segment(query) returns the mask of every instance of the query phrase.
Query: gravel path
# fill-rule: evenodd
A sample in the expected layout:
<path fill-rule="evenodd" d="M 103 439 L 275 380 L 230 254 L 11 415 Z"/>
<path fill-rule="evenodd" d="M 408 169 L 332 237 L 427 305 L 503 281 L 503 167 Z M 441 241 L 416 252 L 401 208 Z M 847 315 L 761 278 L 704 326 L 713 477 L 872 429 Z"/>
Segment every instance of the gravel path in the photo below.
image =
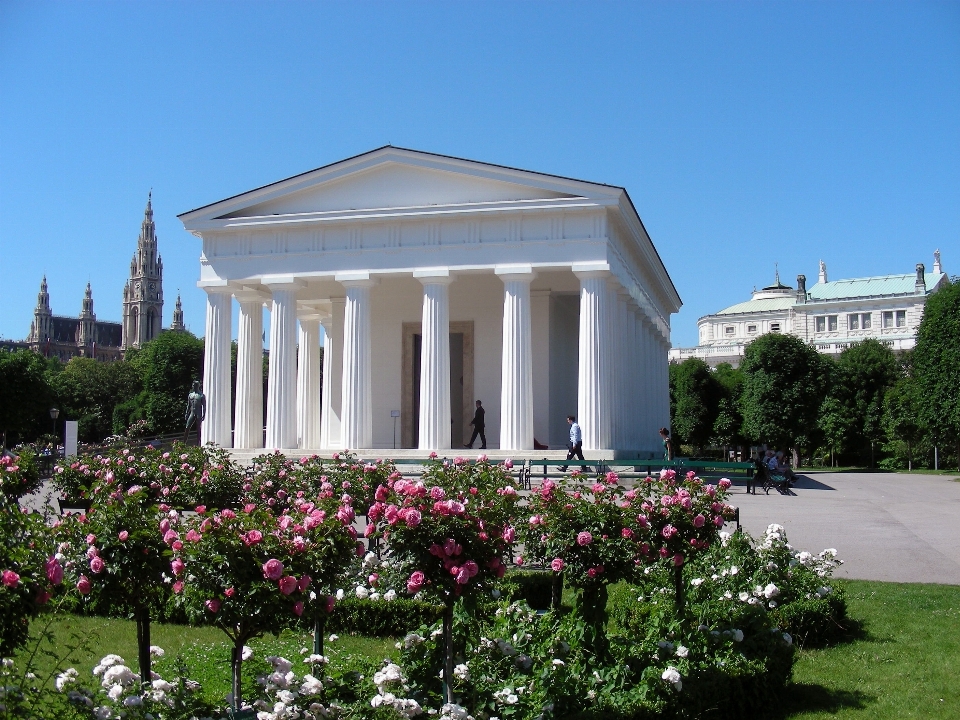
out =
<path fill-rule="evenodd" d="M 845 562 L 835 574 L 839 577 L 901 582 L 939 583 L 960 585 L 960 481 L 950 476 L 883 473 L 837 473 L 817 472 L 800 475 L 791 495 L 782 495 L 773 490 L 768 494 L 747 495 L 741 483 L 734 487 L 730 502 L 740 507 L 742 525 L 750 534 L 759 535 L 771 522 L 784 525 L 791 544 L 798 549 L 816 552 L 833 546 Z"/>

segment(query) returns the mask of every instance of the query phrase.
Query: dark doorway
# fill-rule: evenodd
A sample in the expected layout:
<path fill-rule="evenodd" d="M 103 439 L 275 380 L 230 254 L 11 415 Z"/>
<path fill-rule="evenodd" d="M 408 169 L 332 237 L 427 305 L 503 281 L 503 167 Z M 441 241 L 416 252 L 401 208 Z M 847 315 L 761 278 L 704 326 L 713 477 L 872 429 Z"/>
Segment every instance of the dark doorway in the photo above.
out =
<path fill-rule="evenodd" d="M 463 399 L 464 337 L 463 333 L 450 333 L 449 337 L 450 347 L 450 386 L 451 408 L 451 447 L 458 447 L 463 444 L 464 423 L 463 418 Z M 416 332 L 413 336 L 413 447 L 419 447 L 420 384 L 421 376 L 422 335 Z"/>

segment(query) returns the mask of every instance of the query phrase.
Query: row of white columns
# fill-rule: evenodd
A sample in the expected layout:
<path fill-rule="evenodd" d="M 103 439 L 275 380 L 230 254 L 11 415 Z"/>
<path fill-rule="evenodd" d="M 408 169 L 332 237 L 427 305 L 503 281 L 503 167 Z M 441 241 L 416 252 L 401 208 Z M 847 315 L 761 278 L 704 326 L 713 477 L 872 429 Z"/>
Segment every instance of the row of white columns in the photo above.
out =
<path fill-rule="evenodd" d="M 345 298 L 333 298 L 331 315 L 300 315 L 298 320 L 295 281 L 269 285 L 271 318 L 266 443 L 267 448 L 368 448 L 373 447 L 371 305 L 371 289 L 377 281 L 364 274 L 337 278 L 345 289 Z M 668 418 L 667 346 L 661 333 L 613 280 L 608 270 L 577 272 L 580 284 L 578 419 L 583 432 L 583 449 L 648 449 L 660 423 Z M 262 295 L 217 287 L 208 289 L 204 386 L 208 412 L 203 428 L 203 440 L 225 447 L 254 448 L 263 447 Z M 500 449 L 533 450 L 533 371 L 530 285 L 536 274 L 527 266 L 496 269 L 504 285 L 502 337 Z M 454 278 L 444 269 L 414 272 L 423 287 L 419 436 L 420 449 L 437 450 L 450 448 L 450 426 L 449 287 Z M 240 307 L 236 399 L 232 436 L 230 412 L 230 352 L 231 300 L 235 293 Z M 319 334 L 322 323 L 325 336 L 322 389 L 320 385 Z M 335 437 L 334 407 L 340 409 L 339 438 Z"/>

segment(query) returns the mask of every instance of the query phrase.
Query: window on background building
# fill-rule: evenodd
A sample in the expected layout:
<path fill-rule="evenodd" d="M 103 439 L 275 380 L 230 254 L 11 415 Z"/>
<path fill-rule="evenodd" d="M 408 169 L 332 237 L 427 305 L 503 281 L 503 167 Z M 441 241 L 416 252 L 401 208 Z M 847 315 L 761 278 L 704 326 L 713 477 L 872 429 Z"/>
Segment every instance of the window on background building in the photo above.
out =
<path fill-rule="evenodd" d="M 861 315 L 861 329 L 871 329 L 871 313 L 865 313 Z"/>
<path fill-rule="evenodd" d="M 726 326 L 724 329 L 725 334 L 728 335 L 734 335 L 735 331 L 735 330 L 734 326 Z"/>
<path fill-rule="evenodd" d="M 755 325 L 748 325 L 747 330 L 748 334 L 755 334 L 757 331 L 757 326 Z"/>
<path fill-rule="evenodd" d="M 896 311 L 895 317 L 896 327 L 906 327 L 906 311 Z"/>
<path fill-rule="evenodd" d="M 781 328 L 780 323 L 771 323 L 770 327 L 770 331 L 772 332 L 779 333 Z"/>
<path fill-rule="evenodd" d="M 860 327 L 860 319 L 859 315 L 855 314 L 849 314 L 848 317 L 848 330 L 858 330 Z"/>
<path fill-rule="evenodd" d="M 838 327 L 838 316 L 834 315 L 830 315 L 832 316 L 827 316 L 827 325 L 829 331 L 837 331 Z"/>
<path fill-rule="evenodd" d="M 826 328 L 826 316 L 820 316 L 815 318 L 815 331 L 819 333 L 820 332 L 824 332 Z"/>
<path fill-rule="evenodd" d="M 883 311 L 882 314 L 882 328 L 886 329 L 893 327 L 894 319 L 894 313 L 891 311 Z"/>

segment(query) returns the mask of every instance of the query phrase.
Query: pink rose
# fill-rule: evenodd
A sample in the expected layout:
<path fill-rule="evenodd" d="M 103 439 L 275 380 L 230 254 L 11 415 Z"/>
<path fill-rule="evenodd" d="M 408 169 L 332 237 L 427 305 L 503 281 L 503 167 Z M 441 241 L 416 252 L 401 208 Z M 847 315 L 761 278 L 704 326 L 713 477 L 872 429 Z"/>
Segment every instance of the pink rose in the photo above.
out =
<path fill-rule="evenodd" d="M 465 568 L 460 568 L 456 574 L 456 582 L 461 585 L 465 585 L 469 583 L 470 576 Z"/>
<path fill-rule="evenodd" d="M 224 595 L 228 598 L 230 598 L 234 596 L 236 592 L 235 588 L 231 587 L 230 587 L 226 589 L 225 588 Z"/>
<path fill-rule="evenodd" d="M 171 563 L 171 568 L 175 576 L 178 576 L 182 574 L 185 568 L 185 564 L 181 558 L 175 558 Z"/>
<path fill-rule="evenodd" d="M 405 521 L 407 526 L 412 528 L 417 526 L 421 523 L 422 517 L 420 512 L 413 508 L 408 508 L 405 512 Z"/>
<path fill-rule="evenodd" d="M 513 461 L 510 459 L 506 459 L 503 464 L 506 469 L 512 469 L 514 465 Z"/>
<path fill-rule="evenodd" d="M 214 614 L 218 612 L 221 607 L 221 601 L 218 599 L 207 599 L 204 604 L 208 611 Z"/>
<path fill-rule="evenodd" d="M 419 571 L 414 571 L 407 580 L 407 591 L 411 594 L 416 594 L 422 587 L 425 581 L 425 576 L 423 572 Z"/>
<path fill-rule="evenodd" d="M 4 586 L 12 588 L 17 586 L 19 584 L 20 576 L 15 572 L 11 570 L 4 570 L 2 573 L 2 582 Z"/>
<path fill-rule="evenodd" d="M 381 484 L 376 488 L 374 497 L 377 502 L 382 502 L 388 498 L 389 494 L 389 490 L 385 486 Z"/>
<path fill-rule="evenodd" d="M 159 527 L 162 534 L 164 534 L 170 530 L 171 525 L 168 519 L 164 518 L 160 523 Z"/>
<path fill-rule="evenodd" d="M 678 567 L 684 565 L 684 556 L 678 553 L 673 556 L 673 562 L 674 566 Z"/>
<path fill-rule="evenodd" d="M 592 579 L 596 577 L 598 573 L 596 569 L 591 567 L 587 571 L 587 576 Z"/>
<path fill-rule="evenodd" d="M 200 505 L 196 506 L 195 511 L 198 514 L 204 514 L 206 511 L 206 506 L 204 505 Z"/>
<path fill-rule="evenodd" d="M 91 591 L 92 585 L 88 577 L 82 574 L 78 581 L 76 586 L 81 595 L 88 595 Z"/>
<path fill-rule="evenodd" d="M 247 546 L 251 546 L 256 544 L 262 541 L 263 536 L 261 532 L 257 530 L 249 530 L 243 537 L 243 541 Z"/>
<path fill-rule="evenodd" d="M 325 610 L 328 614 L 332 613 L 335 607 L 336 599 L 334 596 L 330 595 L 331 596 L 327 596 L 326 601 Z"/>
<path fill-rule="evenodd" d="M 89 545 L 93 545 L 96 541 L 96 536 L 93 534 L 88 534 L 86 537 L 86 543 Z"/>
<path fill-rule="evenodd" d="M 118 535 L 118 539 L 122 542 L 126 542 L 129 537 L 129 533 L 125 530 L 121 530 Z"/>
<path fill-rule="evenodd" d="M 271 580 L 278 580 L 282 577 L 284 568 L 282 563 L 276 559 L 271 559 L 262 565 L 263 574 L 265 578 Z"/>
<path fill-rule="evenodd" d="M 516 535 L 515 530 L 512 526 L 506 526 L 503 531 L 502 537 L 504 541 L 511 543 L 515 540 Z"/>
<path fill-rule="evenodd" d="M 551 565 L 551 569 L 555 572 L 561 572 L 564 568 L 565 564 L 562 558 L 557 557 L 552 560 Z"/>
<path fill-rule="evenodd" d="M 693 519 L 693 524 L 695 528 L 701 528 L 705 524 L 706 518 L 701 514 L 697 514 Z"/>
<path fill-rule="evenodd" d="M 312 579 L 309 575 L 303 575 L 300 579 L 297 586 L 298 590 L 302 592 L 308 588 L 311 583 Z"/>
<path fill-rule="evenodd" d="M 179 594 L 183 591 L 184 584 L 183 582 L 178 580 L 172 584 L 172 589 L 175 594 Z"/>
<path fill-rule="evenodd" d="M 592 542 L 593 538 L 590 532 L 585 531 L 578 533 L 576 540 L 580 546 L 584 546 L 588 545 Z"/>
<path fill-rule="evenodd" d="M 294 614 L 299 617 L 302 616 L 304 609 L 304 603 L 301 601 L 297 601 L 294 605 L 292 609 Z"/>
<path fill-rule="evenodd" d="M 723 478 L 718 483 L 719 488 L 726 490 L 731 486 L 731 482 L 729 479 Z"/>
<path fill-rule="evenodd" d="M 163 536 L 163 540 L 166 544 L 171 545 L 175 541 L 179 539 L 179 535 L 175 530 L 170 529 L 165 532 Z"/>
<path fill-rule="evenodd" d="M 64 574 L 62 566 L 55 557 L 49 557 L 45 564 L 46 575 L 48 580 L 54 585 L 60 585 L 63 579 Z"/>
<path fill-rule="evenodd" d="M 368 583 L 375 588 L 379 580 L 379 575 L 376 573 L 371 573 L 368 577 Z"/>
<path fill-rule="evenodd" d="M 468 560 L 463 566 L 463 569 L 468 573 L 469 577 L 473 577 L 478 574 L 479 568 L 476 562 L 472 560 Z"/>
<path fill-rule="evenodd" d="M 678 530 L 674 526 L 667 524 L 662 528 L 661 533 L 664 538 L 669 540 L 677 534 Z"/>
<path fill-rule="evenodd" d="M 287 575 L 279 579 L 278 584 L 281 594 L 288 595 L 297 589 L 298 582 L 296 577 Z"/>
<path fill-rule="evenodd" d="M 621 531 L 621 537 L 628 539 L 632 537 L 633 533 L 632 529 L 628 527 L 624 527 Z"/>
<path fill-rule="evenodd" d="M 91 559 L 89 564 L 92 572 L 96 574 L 103 572 L 105 565 L 104 561 L 98 556 Z"/>
<path fill-rule="evenodd" d="M 194 529 L 191 529 L 186 535 L 186 539 L 191 542 L 200 542 L 202 539 L 202 535 Z"/>

